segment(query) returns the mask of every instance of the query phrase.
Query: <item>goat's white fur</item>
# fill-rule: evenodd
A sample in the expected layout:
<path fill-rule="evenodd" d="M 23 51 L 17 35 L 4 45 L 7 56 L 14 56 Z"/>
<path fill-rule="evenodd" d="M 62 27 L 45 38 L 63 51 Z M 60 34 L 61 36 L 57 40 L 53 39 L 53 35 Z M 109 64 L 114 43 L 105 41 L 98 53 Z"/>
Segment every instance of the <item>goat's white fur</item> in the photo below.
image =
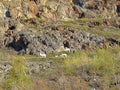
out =
<path fill-rule="evenodd" d="M 46 54 L 44 53 L 40 53 L 40 56 L 44 58 L 46 58 Z"/>
<path fill-rule="evenodd" d="M 67 54 L 61 54 L 60 57 L 67 57 Z"/>

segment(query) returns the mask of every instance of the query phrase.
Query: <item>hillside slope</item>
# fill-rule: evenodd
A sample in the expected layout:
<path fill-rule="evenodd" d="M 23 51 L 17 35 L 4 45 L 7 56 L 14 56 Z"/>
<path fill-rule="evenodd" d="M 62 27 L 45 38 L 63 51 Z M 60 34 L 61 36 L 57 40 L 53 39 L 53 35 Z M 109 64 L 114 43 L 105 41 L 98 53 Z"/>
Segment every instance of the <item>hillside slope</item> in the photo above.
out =
<path fill-rule="evenodd" d="M 119 68 L 120 60 L 120 0 L 0 0 L 0 90 L 120 90 L 120 66 Z"/>

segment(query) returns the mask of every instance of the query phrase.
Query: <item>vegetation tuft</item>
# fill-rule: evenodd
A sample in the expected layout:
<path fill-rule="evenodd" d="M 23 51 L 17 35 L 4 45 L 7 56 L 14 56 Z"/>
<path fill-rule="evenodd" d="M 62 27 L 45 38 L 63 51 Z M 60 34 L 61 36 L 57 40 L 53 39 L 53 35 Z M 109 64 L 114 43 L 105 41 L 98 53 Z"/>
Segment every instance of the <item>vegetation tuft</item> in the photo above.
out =
<path fill-rule="evenodd" d="M 13 67 L 10 71 L 9 75 L 6 79 L 3 84 L 3 88 L 6 90 L 26 90 L 27 89 L 28 90 L 28 87 L 30 89 L 31 84 L 32 86 L 32 82 L 30 78 L 26 73 L 26 70 L 24 57 L 20 56 L 16 56 L 18 57 L 13 57 Z"/>
<path fill-rule="evenodd" d="M 116 72 L 120 71 L 120 67 L 118 67 L 118 64 L 120 64 L 120 51 L 119 53 L 120 48 L 116 48 L 114 49 L 99 49 L 95 51 L 81 51 L 74 53 L 76 54 L 71 55 L 67 58 L 64 60 L 64 64 L 65 70 L 69 71 L 67 70 L 71 69 L 74 71 L 76 71 L 72 69 L 75 69 L 75 67 L 79 67 L 83 65 L 87 65 L 92 67 L 93 72 L 97 72 L 95 73 L 102 72 L 104 74 L 108 75 L 112 74 L 111 75 L 116 73 Z"/>

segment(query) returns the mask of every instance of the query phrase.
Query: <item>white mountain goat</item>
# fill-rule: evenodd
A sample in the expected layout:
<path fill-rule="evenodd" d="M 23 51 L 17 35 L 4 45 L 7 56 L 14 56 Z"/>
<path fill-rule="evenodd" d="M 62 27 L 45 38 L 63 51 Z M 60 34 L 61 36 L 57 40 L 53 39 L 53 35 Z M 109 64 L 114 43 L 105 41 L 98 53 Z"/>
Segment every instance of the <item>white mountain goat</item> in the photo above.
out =
<path fill-rule="evenodd" d="M 65 51 L 71 52 L 69 51 L 71 51 L 70 48 L 66 47 L 65 46 Z"/>
<path fill-rule="evenodd" d="M 60 57 L 67 57 L 67 54 L 61 54 Z"/>
<path fill-rule="evenodd" d="M 42 58 L 46 58 L 47 55 L 44 53 L 40 53 L 40 55 Z"/>

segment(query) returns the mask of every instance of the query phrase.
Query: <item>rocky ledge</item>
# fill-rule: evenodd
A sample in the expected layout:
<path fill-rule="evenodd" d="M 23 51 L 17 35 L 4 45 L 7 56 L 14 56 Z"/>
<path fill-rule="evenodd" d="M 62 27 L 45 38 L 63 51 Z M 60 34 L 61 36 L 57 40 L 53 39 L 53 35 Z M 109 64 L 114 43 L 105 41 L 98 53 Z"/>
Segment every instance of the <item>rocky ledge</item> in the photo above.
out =
<path fill-rule="evenodd" d="M 58 52 L 67 50 L 73 52 L 77 50 L 83 50 L 81 49 L 89 50 L 93 50 L 97 48 L 105 48 L 108 46 L 105 44 L 109 43 L 110 46 L 115 46 L 120 44 L 119 41 L 117 41 L 113 39 L 109 39 L 102 36 L 100 36 L 96 34 L 92 34 L 87 32 L 81 28 L 77 29 L 74 28 L 61 26 L 62 27 L 52 27 L 52 24 L 57 25 L 55 24 L 61 23 L 58 21 L 65 20 L 63 21 L 76 20 L 82 18 L 87 18 L 92 19 L 97 17 L 102 18 L 119 18 L 119 11 L 120 13 L 119 6 L 119 0 L 114 0 L 116 1 L 110 0 L 97 0 L 99 1 L 93 0 L 64 0 L 66 1 L 60 0 L 50 0 L 52 1 L 44 0 L 25 0 L 27 1 L 21 0 L 14 0 L 16 1 L 8 0 L 3 0 L 1 1 L 0 2 L 0 47 L 7 47 L 12 48 L 18 52 L 23 54 L 38 55 L 46 55 L 46 54 Z M 113 22 L 105 21 L 104 23 L 105 25 L 114 27 L 115 25 L 115 28 L 119 28 L 120 22 L 119 24 L 119 20 Z M 102 25 L 98 22 L 92 22 L 87 26 L 91 28 L 95 26 L 105 26 L 103 25 Z M 49 23 L 51 23 L 51 26 L 47 28 L 42 28 L 47 25 Z M 44 25 L 43 22 L 49 22 Z M 35 28 L 30 28 L 33 26 Z M 27 23 L 28 25 L 25 24 Z"/>
<path fill-rule="evenodd" d="M 84 30 L 77 29 L 70 27 L 61 26 L 55 27 L 49 26 L 51 27 L 42 28 L 38 28 L 37 30 L 34 28 L 27 27 L 19 22 L 13 19 L 3 19 L 3 21 L 1 21 L 2 26 L 0 42 L 0 47 L 3 48 L 3 47 L 12 48 L 20 54 L 40 55 L 42 55 L 47 54 L 64 51 L 74 52 L 77 50 L 93 50 L 99 48 L 107 48 L 107 45 L 112 47 L 115 46 L 120 45 L 120 42 L 111 38 L 106 38 L 102 36 L 96 35 L 98 34 L 93 34 L 89 33 Z M 57 23 L 61 23 L 59 22 L 54 22 L 57 26 Z M 38 23 L 37 27 L 39 25 Z M 36 26 L 36 23 L 35 24 Z"/>

